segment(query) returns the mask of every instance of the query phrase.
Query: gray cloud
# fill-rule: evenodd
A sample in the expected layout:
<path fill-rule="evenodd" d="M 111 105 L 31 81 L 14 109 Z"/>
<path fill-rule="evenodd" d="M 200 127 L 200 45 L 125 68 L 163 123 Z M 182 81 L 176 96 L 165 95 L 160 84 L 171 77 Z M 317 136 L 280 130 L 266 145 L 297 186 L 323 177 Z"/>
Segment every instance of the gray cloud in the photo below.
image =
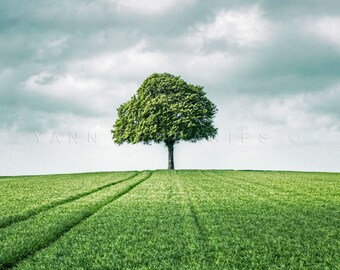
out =
<path fill-rule="evenodd" d="M 35 149 L 23 146 L 15 138 L 36 132 L 49 134 L 53 129 L 74 130 L 84 130 L 98 128 L 109 142 L 109 130 L 116 116 L 115 109 L 122 102 L 127 100 L 150 73 L 165 71 L 180 75 L 187 81 L 205 86 L 208 96 L 219 105 L 220 111 L 216 121 L 221 133 L 221 138 L 225 137 L 229 130 L 266 130 L 278 136 L 294 130 L 307 134 L 305 142 L 310 148 L 303 153 L 327 149 L 329 141 L 335 142 L 339 132 L 340 113 L 338 103 L 339 98 L 340 38 L 328 28 L 329 23 L 319 28 L 314 26 L 325 18 L 340 18 L 340 4 L 336 1 L 285 1 L 279 4 L 273 0 L 251 1 L 214 1 L 184 0 L 179 2 L 167 0 L 156 5 L 150 0 L 143 2 L 133 0 L 67 1 L 38 0 L 33 2 L 5 1 L 0 11 L 0 127 L 2 143 L 22 148 L 26 154 Z M 237 168 L 244 160 L 244 168 L 260 168 L 261 164 L 268 164 L 268 168 L 275 168 L 270 158 L 254 165 L 250 163 L 245 153 L 236 156 Z M 217 168 L 230 161 L 220 154 Z M 55 165 L 47 162 L 45 166 L 51 170 L 56 165 L 61 172 L 64 164 Z M 326 170 L 340 170 L 336 165 L 317 167 Z M 286 146 L 278 144 L 271 151 L 271 155 Z M 97 155 L 110 156 L 105 149 L 99 148 Z M 295 168 L 289 161 L 280 168 L 287 169 Z M 312 163 L 304 165 L 301 169 L 313 169 Z M 115 169 L 124 167 L 118 160 Z M 332 152 L 331 165 L 337 156 Z M 256 147 L 252 151 L 261 153 L 261 149 Z M 211 149 L 217 150 L 212 142 Z M 184 164 L 191 164 L 181 159 Z M 208 146 L 203 150 L 209 152 Z"/>

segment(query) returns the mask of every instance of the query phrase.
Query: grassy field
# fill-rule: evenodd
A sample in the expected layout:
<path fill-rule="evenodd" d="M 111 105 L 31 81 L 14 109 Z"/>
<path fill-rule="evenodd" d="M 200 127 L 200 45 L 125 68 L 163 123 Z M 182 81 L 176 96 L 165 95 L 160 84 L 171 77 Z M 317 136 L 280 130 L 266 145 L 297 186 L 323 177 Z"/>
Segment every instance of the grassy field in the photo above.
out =
<path fill-rule="evenodd" d="M 85 174 L 18 177 L 0 177 L 0 269 L 209 269 L 340 269 L 340 244 L 339 239 L 340 225 L 340 174 L 332 173 L 270 172 L 241 171 L 146 171 L 138 172 L 89 173 Z"/>

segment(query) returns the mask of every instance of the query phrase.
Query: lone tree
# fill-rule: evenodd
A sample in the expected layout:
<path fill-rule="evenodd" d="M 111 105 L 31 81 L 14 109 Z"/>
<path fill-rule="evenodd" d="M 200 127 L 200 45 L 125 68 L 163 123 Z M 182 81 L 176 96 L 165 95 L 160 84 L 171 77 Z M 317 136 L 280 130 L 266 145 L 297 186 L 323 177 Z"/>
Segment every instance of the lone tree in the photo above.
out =
<path fill-rule="evenodd" d="M 128 102 L 122 104 L 118 109 L 118 118 L 113 126 L 112 134 L 113 140 L 116 144 L 130 143 L 135 144 L 141 142 L 145 144 L 158 143 L 164 143 L 168 149 L 168 169 L 174 169 L 174 145 L 180 141 L 187 141 L 194 142 L 203 139 L 215 138 L 218 129 L 213 126 L 213 118 L 217 111 L 216 106 L 207 98 L 202 86 L 198 86 L 187 83 L 179 77 L 166 73 L 154 73 L 145 80 L 137 91 Z"/>

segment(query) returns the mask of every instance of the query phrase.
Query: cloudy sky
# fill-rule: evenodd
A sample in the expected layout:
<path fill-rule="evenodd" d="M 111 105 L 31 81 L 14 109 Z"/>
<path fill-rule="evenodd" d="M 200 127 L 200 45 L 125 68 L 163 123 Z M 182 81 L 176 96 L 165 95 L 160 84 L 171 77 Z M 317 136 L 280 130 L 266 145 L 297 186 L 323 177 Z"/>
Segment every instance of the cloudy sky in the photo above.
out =
<path fill-rule="evenodd" d="M 110 132 L 119 104 L 128 100 L 147 76 L 155 72 L 167 72 L 181 76 L 187 82 L 204 86 L 208 96 L 219 108 L 215 123 L 219 130 L 218 138 L 209 142 L 181 143 L 175 146 L 175 167 L 180 168 L 203 168 L 290 170 L 317 171 L 340 171 L 340 2 L 336 0 L 281 1 L 269 0 L 256 1 L 150 0 L 92 0 L 56 1 L 46 0 L 24 1 L 1 1 L 0 18 L 0 175 L 38 174 L 114 170 L 150 169 L 167 168 L 167 149 L 161 145 L 129 145 L 117 146 L 113 144 Z"/>

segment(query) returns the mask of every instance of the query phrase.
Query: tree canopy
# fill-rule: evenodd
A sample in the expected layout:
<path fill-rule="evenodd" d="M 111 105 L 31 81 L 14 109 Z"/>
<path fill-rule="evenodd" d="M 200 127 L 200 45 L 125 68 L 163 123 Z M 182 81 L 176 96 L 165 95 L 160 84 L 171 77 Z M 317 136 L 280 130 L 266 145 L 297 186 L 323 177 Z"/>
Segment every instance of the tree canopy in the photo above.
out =
<path fill-rule="evenodd" d="M 164 143 L 168 148 L 181 141 L 186 141 L 195 142 L 202 139 L 215 138 L 218 129 L 213 126 L 213 119 L 217 111 L 216 106 L 207 98 L 202 86 L 195 85 L 186 83 L 180 76 L 175 76 L 168 73 L 154 73 L 145 80 L 128 102 L 122 104 L 118 109 L 118 117 L 113 127 L 112 133 L 113 141 L 118 144 L 127 143 L 135 144 L 141 142 L 147 144 L 154 143 Z"/>

